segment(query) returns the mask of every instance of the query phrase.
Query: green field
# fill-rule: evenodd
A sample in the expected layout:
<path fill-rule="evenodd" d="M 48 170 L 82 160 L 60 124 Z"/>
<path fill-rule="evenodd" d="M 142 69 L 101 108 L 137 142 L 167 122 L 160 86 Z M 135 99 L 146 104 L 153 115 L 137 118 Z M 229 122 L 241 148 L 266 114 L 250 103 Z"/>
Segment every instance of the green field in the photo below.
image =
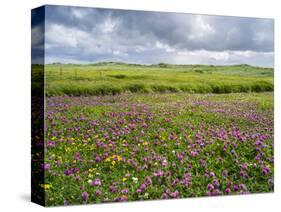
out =
<path fill-rule="evenodd" d="M 51 64 L 45 66 L 45 80 L 46 102 L 45 120 L 46 128 L 45 141 L 44 164 L 39 163 L 39 167 L 44 167 L 44 182 L 37 185 L 38 190 L 43 189 L 46 197 L 45 203 L 47 206 L 124 201 L 148 200 L 206 196 L 250 194 L 249 193 L 274 192 L 274 116 L 273 69 L 254 67 L 246 65 L 226 66 L 176 65 L 161 64 L 148 66 L 110 63 L 101 63 L 90 65 L 75 65 Z M 33 79 L 42 79 L 42 66 L 33 66 Z M 34 143 L 40 146 L 43 139 L 36 137 Z M 35 80 L 32 85 L 34 90 L 41 85 Z M 33 113 L 34 119 L 41 117 Z"/>
<path fill-rule="evenodd" d="M 274 73 L 272 68 L 263 68 L 246 65 L 220 66 L 192 65 L 171 65 L 167 64 L 147 65 L 142 65 L 119 63 L 112 63 L 100 63 L 88 65 L 54 64 L 50 64 L 45 66 L 46 80 L 46 96 L 67 95 L 75 96 L 86 95 L 114 95 L 127 92 L 136 93 L 159 93 L 176 92 L 199 93 L 226 93 L 249 92 L 253 92 L 274 91 L 273 80 Z"/>

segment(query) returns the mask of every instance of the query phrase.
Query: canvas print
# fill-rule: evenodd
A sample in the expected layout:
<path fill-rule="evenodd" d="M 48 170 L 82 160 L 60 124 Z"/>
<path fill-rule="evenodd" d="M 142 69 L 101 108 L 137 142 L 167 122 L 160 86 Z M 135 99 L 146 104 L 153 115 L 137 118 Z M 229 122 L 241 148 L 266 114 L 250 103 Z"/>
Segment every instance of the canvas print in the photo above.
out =
<path fill-rule="evenodd" d="M 270 192 L 274 190 L 274 20 L 265 18 L 236 17 L 149 11 L 141 11 L 47 5 L 32 10 L 32 197 L 33 202 L 47 206 L 172 199 L 178 198 L 239 195 Z"/>

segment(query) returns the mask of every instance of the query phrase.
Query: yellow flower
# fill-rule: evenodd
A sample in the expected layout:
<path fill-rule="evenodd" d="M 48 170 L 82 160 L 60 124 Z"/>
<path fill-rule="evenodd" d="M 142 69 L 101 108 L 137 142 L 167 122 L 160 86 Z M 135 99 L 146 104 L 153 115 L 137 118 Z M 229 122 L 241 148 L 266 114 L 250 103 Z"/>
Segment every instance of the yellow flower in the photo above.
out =
<path fill-rule="evenodd" d="M 113 145 L 110 143 L 108 146 L 112 147 Z"/>
<path fill-rule="evenodd" d="M 91 174 L 89 174 L 88 177 L 91 178 L 94 176 Z"/>
<path fill-rule="evenodd" d="M 118 162 L 119 161 L 121 160 L 121 156 L 118 155 L 117 158 Z"/>
<path fill-rule="evenodd" d="M 46 189 L 50 189 L 52 186 L 49 184 L 40 184 L 40 187 Z"/>
<path fill-rule="evenodd" d="M 114 161 L 111 162 L 113 166 L 117 163 Z"/>
<path fill-rule="evenodd" d="M 105 161 L 108 162 L 112 161 L 111 160 L 110 156 L 109 158 L 108 156 Z"/>
<path fill-rule="evenodd" d="M 124 177 L 122 179 L 123 183 L 124 182 L 128 179 Z"/>
<path fill-rule="evenodd" d="M 148 142 L 143 142 L 144 147 L 146 145 L 148 145 Z"/>

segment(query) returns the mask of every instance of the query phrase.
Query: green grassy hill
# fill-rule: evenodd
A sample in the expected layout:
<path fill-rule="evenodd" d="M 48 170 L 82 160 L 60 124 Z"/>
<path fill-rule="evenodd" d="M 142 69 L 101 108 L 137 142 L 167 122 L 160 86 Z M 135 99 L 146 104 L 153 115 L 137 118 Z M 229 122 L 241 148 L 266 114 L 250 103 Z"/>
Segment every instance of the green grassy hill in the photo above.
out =
<path fill-rule="evenodd" d="M 255 67 L 247 65 L 219 66 L 195 65 L 174 65 L 161 63 L 156 65 L 145 65 L 118 63 L 109 62 L 107 63 L 101 63 L 85 65 L 63 64 L 50 64 L 45 66 L 46 80 L 46 93 L 48 96 L 61 95 L 71 95 L 75 96 L 84 95 L 113 95 L 126 92 L 148 93 L 153 92 L 161 93 L 168 92 L 208 93 L 226 93 L 249 92 L 256 92 L 273 91 L 274 87 L 274 71 L 270 68 Z"/>

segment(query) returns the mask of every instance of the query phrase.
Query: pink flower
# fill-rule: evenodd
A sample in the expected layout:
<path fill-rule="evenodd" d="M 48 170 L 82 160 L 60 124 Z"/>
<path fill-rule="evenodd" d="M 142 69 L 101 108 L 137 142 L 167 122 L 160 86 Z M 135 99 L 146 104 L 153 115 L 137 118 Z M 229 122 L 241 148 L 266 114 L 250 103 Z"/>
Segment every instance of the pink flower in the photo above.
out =
<path fill-rule="evenodd" d="M 166 159 L 165 158 L 162 162 L 162 166 L 166 166 L 168 163 Z"/>
<path fill-rule="evenodd" d="M 157 175 L 158 177 L 162 177 L 163 173 L 163 171 L 162 170 L 158 170 Z"/>
<path fill-rule="evenodd" d="M 52 141 L 48 141 L 47 146 L 53 148 L 55 147 L 55 142 Z"/>
<path fill-rule="evenodd" d="M 180 193 L 176 190 L 176 191 L 173 192 L 169 195 L 173 198 L 178 198 Z"/>
<path fill-rule="evenodd" d="M 191 156 L 193 157 L 195 157 L 199 154 L 195 151 L 191 151 Z"/>
<path fill-rule="evenodd" d="M 100 186 L 101 184 L 101 182 L 99 178 L 97 178 L 90 184 L 93 186 Z"/>

